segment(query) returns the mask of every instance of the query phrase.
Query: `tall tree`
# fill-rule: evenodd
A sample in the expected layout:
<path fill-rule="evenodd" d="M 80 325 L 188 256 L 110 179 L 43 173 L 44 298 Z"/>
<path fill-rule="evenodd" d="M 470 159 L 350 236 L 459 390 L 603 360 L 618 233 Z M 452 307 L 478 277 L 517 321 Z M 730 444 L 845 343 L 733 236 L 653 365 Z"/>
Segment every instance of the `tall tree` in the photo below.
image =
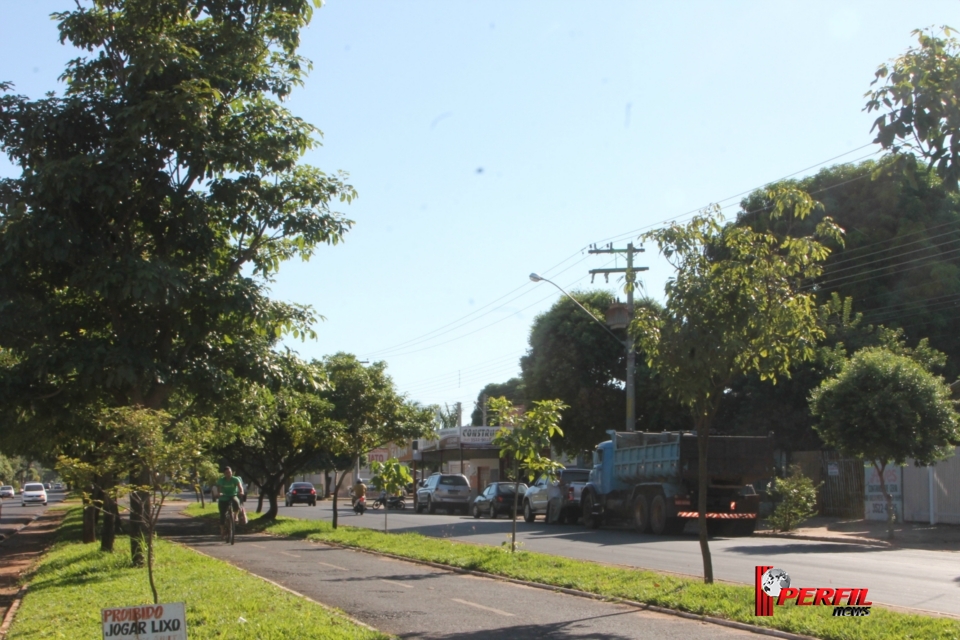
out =
<path fill-rule="evenodd" d="M 838 374 L 826 380 L 812 393 L 810 401 L 813 412 L 820 420 L 817 429 L 826 442 L 844 454 L 870 462 L 878 473 L 887 508 L 888 536 L 893 539 L 894 506 L 883 475 L 888 464 L 902 465 L 911 457 L 917 466 L 929 465 L 950 455 L 954 445 L 960 443 L 959 418 L 954 408 L 951 390 L 941 377 L 933 375 L 924 365 L 924 359 L 896 353 L 884 348 L 868 348 L 859 351 L 846 361 Z"/>
<path fill-rule="evenodd" d="M 257 374 L 272 343 L 285 332 L 308 335 L 314 316 L 308 308 L 271 301 L 265 287 L 285 259 L 310 257 L 319 244 L 339 242 L 352 223 L 329 208 L 336 200 L 349 201 L 356 195 L 340 176 L 330 176 L 299 161 L 321 133 L 279 104 L 302 81 L 311 64 L 297 53 L 300 31 L 310 21 L 315 1 L 191 0 L 158 3 L 151 0 L 80 0 L 75 10 L 56 14 L 61 39 L 86 52 L 69 63 L 63 75 L 65 92 L 36 100 L 6 92 L 0 99 L 0 146 L 21 174 L 0 182 L 0 346 L 15 355 L 15 365 L 3 369 L 0 404 L 15 407 L 21 423 L 29 424 L 30 441 L 16 440 L 14 446 L 22 450 L 42 449 L 48 457 L 85 428 L 72 417 L 77 406 L 166 408 L 173 393 L 186 389 L 199 398 L 215 398 L 230 375 Z"/>
<path fill-rule="evenodd" d="M 253 481 L 268 498 L 269 506 L 263 518 L 274 519 L 278 512 L 278 494 L 296 474 L 319 469 L 342 435 L 342 426 L 331 417 L 333 406 L 321 396 L 325 382 L 325 373 L 319 364 L 308 365 L 290 354 L 277 357 L 276 374 L 267 384 L 250 384 L 243 398 L 230 413 L 234 431 L 218 449 L 219 453 L 247 483 Z"/>
<path fill-rule="evenodd" d="M 690 410 L 697 433 L 699 476 L 698 497 L 699 533 L 706 583 L 714 582 L 706 521 L 709 434 L 727 388 L 734 380 L 750 372 L 757 372 L 763 380 L 787 376 L 794 361 L 812 359 L 817 341 L 823 337 L 813 294 L 799 291 L 800 282 L 817 276 L 830 250 L 813 237 L 776 239 L 773 235 L 734 225 L 722 225 L 717 208 L 700 214 L 685 225 L 674 224 L 645 234 L 644 239 L 655 242 L 663 256 L 675 267 L 675 274 L 666 285 L 666 306 L 662 310 L 649 307 L 640 310 L 630 329 L 653 369 L 659 374 L 663 388 Z M 774 194 L 775 214 L 805 218 L 816 206 L 807 194 L 791 190 Z M 818 225 L 818 235 L 840 241 L 839 229 L 827 218 Z"/>
<path fill-rule="evenodd" d="M 386 373 L 386 363 L 375 362 L 365 366 L 352 354 L 338 353 L 324 359 L 323 363 L 330 385 L 321 395 L 332 405 L 330 417 L 340 423 L 342 432 L 332 453 L 341 461 L 349 460 L 353 465 L 359 465 L 359 459 L 370 451 L 391 442 L 403 442 L 425 436 L 433 430 L 434 414 L 431 409 L 409 401 L 396 390 L 393 381 Z M 333 497 L 333 527 L 337 528 L 338 520 L 337 506 L 339 490 L 349 468 L 345 465 L 334 470 L 338 472 Z"/>
<path fill-rule="evenodd" d="M 524 394 L 529 401 L 559 399 L 569 407 L 563 413 L 560 424 L 566 437 L 554 444 L 571 455 L 595 448 L 596 444 L 606 439 L 606 431 L 623 424 L 626 413 L 626 354 L 624 346 L 566 297 L 562 297 L 546 312 L 537 316 L 530 331 L 529 348 L 521 361 Z M 638 428 L 647 431 L 679 430 L 689 427 L 689 414 L 662 389 L 656 376 L 639 353 L 635 374 Z M 614 294 L 606 291 L 572 292 L 573 297 L 597 318 L 603 320 L 607 309 L 615 302 Z M 659 307 L 655 301 L 646 298 L 635 302 L 636 309 Z"/>
<path fill-rule="evenodd" d="M 960 178 L 960 43 L 952 37 L 953 29 L 942 27 L 940 36 L 932 29 L 919 29 L 912 32 L 919 44 L 909 49 L 905 54 L 878 68 L 873 84 L 880 84 L 877 88 L 867 93 L 866 111 L 880 113 L 873 124 L 877 134 L 875 141 L 901 160 L 910 173 L 916 167 L 916 153 L 933 169 L 951 191 L 957 191 Z"/>
<path fill-rule="evenodd" d="M 471 418 L 471 425 L 476 426 L 484 425 L 484 417 L 488 408 L 488 399 L 503 397 L 515 405 L 525 405 L 525 391 L 522 378 L 514 377 L 503 383 L 489 383 L 479 392 Z M 487 415 L 487 423 L 491 416 Z"/>

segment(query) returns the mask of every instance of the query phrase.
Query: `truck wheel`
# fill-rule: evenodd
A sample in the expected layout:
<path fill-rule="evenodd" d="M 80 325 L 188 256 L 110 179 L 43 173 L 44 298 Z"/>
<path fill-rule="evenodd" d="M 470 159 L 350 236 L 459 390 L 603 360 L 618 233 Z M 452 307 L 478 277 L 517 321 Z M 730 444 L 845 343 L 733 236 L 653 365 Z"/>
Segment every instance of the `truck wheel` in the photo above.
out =
<path fill-rule="evenodd" d="M 647 533 L 650 527 L 650 515 L 649 508 L 646 496 L 641 494 L 636 496 L 634 500 L 633 517 L 634 515 L 634 526 L 637 532 L 642 534 Z"/>
<path fill-rule="evenodd" d="M 657 494 L 650 503 L 650 525 L 652 533 L 656 535 L 661 535 L 665 532 L 667 518 L 666 515 L 666 508 L 664 496 Z"/>
<path fill-rule="evenodd" d="M 599 528 L 601 521 L 601 517 L 594 513 L 595 507 L 594 498 L 592 494 L 588 494 L 583 500 L 583 520 L 586 527 L 593 529 Z"/>
<path fill-rule="evenodd" d="M 530 505 L 529 501 L 524 501 L 523 511 L 523 515 L 525 522 L 529 523 L 533 523 L 536 517 Z"/>

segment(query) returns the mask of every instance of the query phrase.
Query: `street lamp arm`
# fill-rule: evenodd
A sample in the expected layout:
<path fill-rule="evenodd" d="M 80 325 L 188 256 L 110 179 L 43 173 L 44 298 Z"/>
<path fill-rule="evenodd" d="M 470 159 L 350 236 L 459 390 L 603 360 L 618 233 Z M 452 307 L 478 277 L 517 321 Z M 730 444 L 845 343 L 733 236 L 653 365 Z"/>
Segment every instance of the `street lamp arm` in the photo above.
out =
<path fill-rule="evenodd" d="M 555 287 L 565 295 L 572 301 L 582 310 L 596 322 L 608 333 L 612 336 L 622 345 L 627 344 L 629 337 L 626 342 L 620 338 L 608 327 L 606 323 L 602 321 L 587 309 L 570 294 L 561 287 L 549 279 L 542 277 L 535 273 L 530 273 L 530 279 L 534 282 L 547 282 Z"/>

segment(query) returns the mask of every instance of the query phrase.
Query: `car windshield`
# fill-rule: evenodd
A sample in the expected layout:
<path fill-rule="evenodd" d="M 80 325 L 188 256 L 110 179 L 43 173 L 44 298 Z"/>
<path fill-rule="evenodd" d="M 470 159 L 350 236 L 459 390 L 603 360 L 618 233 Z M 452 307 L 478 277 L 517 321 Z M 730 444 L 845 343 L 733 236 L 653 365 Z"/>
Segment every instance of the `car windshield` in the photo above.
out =
<path fill-rule="evenodd" d="M 25 491 L 44 491 L 44 488 L 42 484 L 27 484 L 23 487 Z"/>
<path fill-rule="evenodd" d="M 441 476 L 439 483 L 440 485 L 455 486 L 467 486 L 468 484 L 467 480 L 461 476 Z"/>

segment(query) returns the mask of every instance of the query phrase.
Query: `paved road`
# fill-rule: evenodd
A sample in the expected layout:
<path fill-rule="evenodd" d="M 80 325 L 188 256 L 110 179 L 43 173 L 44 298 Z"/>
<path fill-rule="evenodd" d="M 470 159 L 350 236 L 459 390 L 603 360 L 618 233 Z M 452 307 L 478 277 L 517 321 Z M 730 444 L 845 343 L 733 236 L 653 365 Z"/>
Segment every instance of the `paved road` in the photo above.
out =
<path fill-rule="evenodd" d="M 752 584 L 754 565 L 769 564 L 787 570 L 795 585 L 814 587 L 835 587 L 868 588 L 872 602 L 960 616 L 960 554 L 956 552 L 882 548 L 848 544 L 752 537 L 746 538 L 715 539 L 711 543 L 715 576 L 720 580 Z M 667 536 L 640 535 L 628 529 L 589 530 L 580 525 L 545 525 L 541 520 L 528 524 L 518 521 L 518 539 L 524 543 L 523 549 L 589 560 L 701 576 L 703 564 L 695 535 Z M 390 531 L 414 531 L 426 535 L 499 546 L 508 537 L 511 525 L 508 520 L 474 519 L 468 516 L 415 514 L 409 506 L 404 512 L 391 511 L 389 517 Z M 280 514 L 303 518 L 331 520 L 332 503 L 323 502 L 316 507 L 298 505 L 280 508 Z M 340 508 L 340 523 L 382 529 L 383 511 L 369 511 L 363 516 L 355 516 L 350 509 Z"/>
<path fill-rule="evenodd" d="M 48 507 L 33 505 L 21 506 L 19 493 L 15 499 L 3 499 L 0 508 L 0 539 L 8 537 L 20 528 L 46 512 Z M 50 491 L 48 495 L 48 506 L 64 501 L 65 493 L 61 491 Z"/>
<path fill-rule="evenodd" d="M 167 530 L 177 540 L 334 607 L 382 631 L 405 638 L 454 639 L 461 640 L 499 638 L 539 640 L 568 638 L 616 640 L 642 638 L 708 640 L 756 640 L 760 635 L 624 606 L 435 569 L 430 567 L 302 541 L 241 534 L 235 546 L 224 545 L 208 533 L 201 533 L 202 523 L 170 515 Z"/>

